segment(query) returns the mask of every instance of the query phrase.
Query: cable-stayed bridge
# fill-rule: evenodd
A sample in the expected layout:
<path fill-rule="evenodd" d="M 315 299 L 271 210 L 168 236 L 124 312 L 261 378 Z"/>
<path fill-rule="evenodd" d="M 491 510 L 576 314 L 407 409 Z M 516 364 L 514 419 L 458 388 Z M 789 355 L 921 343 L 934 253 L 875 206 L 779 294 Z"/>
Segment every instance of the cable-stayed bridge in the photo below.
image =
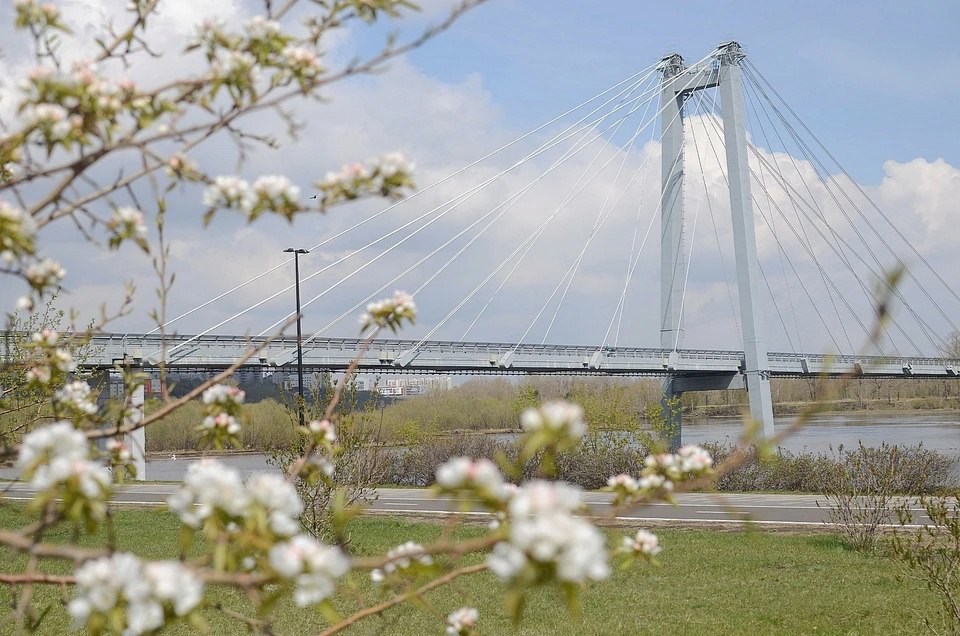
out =
<path fill-rule="evenodd" d="M 696 391 L 695 379 L 707 375 L 729 383 L 721 388 L 744 388 L 745 352 L 732 350 L 698 350 L 627 347 L 607 347 L 599 349 L 585 345 L 569 345 L 375 339 L 368 343 L 358 338 L 315 338 L 303 348 L 303 367 L 309 371 L 343 371 L 359 356 L 359 373 L 475 374 L 479 375 L 544 374 L 648 376 L 674 376 L 687 379 L 685 385 Z M 210 335 L 161 336 L 157 334 L 95 334 L 90 342 L 93 353 L 83 363 L 90 368 L 110 368 L 118 364 L 157 365 L 159 351 L 173 351 L 164 362 L 169 369 L 190 370 L 224 369 L 238 362 L 252 347 L 260 350 L 243 364 L 271 370 L 296 364 L 297 339 L 289 336 L 276 338 Z M 894 378 L 957 378 L 960 361 L 936 357 L 903 357 L 813 354 L 769 352 L 769 377 L 826 377 L 859 376 Z"/>
<path fill-rule="evenodd" d="M 446 308 L 421 316 L 414 338 L 373 341 L 359 366 L 365 372 L 496 374 L 551 373 L 664 376 L 664 400 L 686 391 L 746 388 L 752 416 L 772 436 L 771 376 L 854 375 L 921 379 L 954 377 L 959 363 L 942 358 L 948 333 L 960 333 L 953 316 L 960 307 L 960 296 L 868 192 L 856 182 L 734 42 L 728 41 L 692 65 L 675 53 L 455 172 L 321 240 L 309 252 L 325 251 L 326 261 L 301 282 L 329 276 L 326 286 L 302 305 L 305 317 L 323 311 L 327 323 L 302 341 L 303 365 L 309 369 L 342 370 L 363 350 L 361 339 L 332 337 L 345 319 L 353 320 L 366 303 L 399 286 L 413 292 L 422 307 L 444 276 L 457 278 L 431 305 Z M 93 366 L 108 366 L 118 360 L 183 368 L 225 368 L 291 318 L 290 313 L 258 332 L 236 325 L 278 297 L 287 306 L 292 284 L 190 336 L 168 336 L 161 345 L 159 333 L 95 335 Z M 737 335 L 737 347 L 692 349 L 689 345 L 695 250 L 702 256 L 712 228 L 717 250 L 704 275 L 722 283 L 731 311 L 725 332 Z M 603 310 L 595 295 L 588 311 L 577 318 L 585 343 L 555 345 L 562 310 L 569 311 L 575 294 L 600 267 L 589 262 L 600 255 L 607 278 L 620 277 Z M 496 319 L 498 304 L 517 304 L 533 302 L 533 319 L 506 342 L 478 342 L 477 332 Z M 247 363 L 274 368 L 293 368 L 298 341 L 285 336 L 268 344 Z M 531 266 L 559 252 L 568 257 L 560 280 L 537 280 L 503 300 Z M 164 330 L 172 333 L 184 319 L 294 263 L 291 258 L 169 320 Z M 649 244 L 659 244 L 659 309 L 655 322 L 637 326 L 654 293 L 639 272 L 652 271 Z M 483 163 L 548 133 L 553 135 L 500 170 Z M 604 232 L 622 240 L 625 254 L 614 275 Z M 596 191 L 598 179 L 610 186 L 574 220 L 563 214 Z M 623 346 L 627 331 L 653 336 L 659 331 L 658 347 Z M 529 206 L 525 201 L 540 188 L 555 196 L 547 206 Z M 811 332 L 840 355 L 809 353 Z M 771 326 L 790 352 L 768 352 Z M 531 178 L 519 171 L 538 160 L 546 164 Z M 877 322 L 876 302 L 897 308 Z M 511 212 L 523 218 L 507 231 L 499 230 Z M 457 194 L 433 206 L 438 194 L 454 188 Z M 659 163 L 660 187 L 647 186 Z M 565 192 L 549 180 L 561 173 Z M 614 213 L 625 206 L 632 209 L 627 219 Z M 255 334 L 248 337 L 222 335 L 227 331 Z M 468 218 L 455 222 L 456 212 L 465 210 Z M 494 263 L 479 264 L 486 253 Z"/>

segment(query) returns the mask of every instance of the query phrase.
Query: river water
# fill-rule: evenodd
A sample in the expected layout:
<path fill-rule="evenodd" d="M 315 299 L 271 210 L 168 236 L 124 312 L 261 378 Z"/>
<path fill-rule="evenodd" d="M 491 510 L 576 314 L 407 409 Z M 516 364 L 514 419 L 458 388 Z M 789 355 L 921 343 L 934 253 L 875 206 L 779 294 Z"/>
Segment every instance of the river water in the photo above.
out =
<path fill-rule="evenodd" d="M 878 446 L 883 442 L 896 445 L 914 445 L 921 443 L 926 447 L 960 460 L 960 413 L 953 411 L 926 412 L 874 413 L 870 412 L 826 414 L 818 416 L 783 442 L 780 447 L 793 452 L 826 452 L 839 446 L 854 447 L 861 440 L 866 447 Z M 742 433 L 742 421 L 737 417 L 713 418 L 684 418 L 683 443 L 726 442 L 734 443 Z M 163 458 L 153 458 L 147 462 L 146 477 L 151 480 L 181 480 L 189 466 L 200 458 L 173 455 Z M 238 470 L 246 477 L 255 473 L 271 470 L 263 453 L 238 453 L 217 458 Z M 793 423 L 794 417 L 775 418 L 775 428 L 778 432 Z M 16 478 L 17 471 L 11 468 L 0 469 L 0 478 Z"/>

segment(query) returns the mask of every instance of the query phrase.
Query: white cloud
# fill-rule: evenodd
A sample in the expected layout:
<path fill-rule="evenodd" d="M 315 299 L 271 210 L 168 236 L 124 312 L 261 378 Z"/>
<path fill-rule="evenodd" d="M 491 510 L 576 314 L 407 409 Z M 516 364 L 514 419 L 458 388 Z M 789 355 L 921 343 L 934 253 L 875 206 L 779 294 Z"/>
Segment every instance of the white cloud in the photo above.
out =
<path fill-rule="evenodd" d="M 563 129 L 560 124 L 431 189 L 302 259 L 302 278 L 351 254 L 355 255 L 303 284 L 305 301 L 331 288 L 305 312 L 307 332 L 327 324 L 378 287 L 415 289 L 440 270 L 493 216 L 394 283 L 390 280 L 532 182 L 536 184 L 420 295 L 421 322 L 404 335 L 417 336 L 427 332 L 529 236 L 556 213 L 523 263 L 486 310 L 470 338 L 507 341 L 520 337 L 540 309 L 544 311 L 528 339 L 539 342 L 560 297 L 547 301 L 598 222 L 605 201 L 616 202 L 626 183 L 637 174 L 590 244 L 548 340 L 556 342 L 599 343 L 611 321 L 623 285 L 632 243 L 639 243 L 658 205 L 660 146 L 651 142 L 632 149 L 617 180 L 621 156 L 606 138 L 596 141 L 546 176 L 542 176 L 576 138 L 502 176 L 429 226 L 430 215 L 409 228 L 424 228 L 385 257 L 347 279 L 356 268 L 409 233 L 400 232 L 368 251 L 354 253 L 370 242 L 450 200 L 501 171 Z M 384 74 L 347 81 L 329 90 L 326 102 L 297 105 L 294 115 L 308 125 L 298 140 L 276 151 L 255 151 L 243 168 L 243 174 L 284 173 L 301 185 L 306 197 L 312 181 L 343 163 L 401 149 L 418 163 L 417 182 L 424 188 L 523 133 L 511 127 L 507 104 L 497 103 L 477 73 L 449 83 L 432 77 L 401 58 Z M 793 336 L 798 327 L 807 349 L 833 348 L 817 315 L 818 311 L 837 335 L 843 322 L 856 345 L 862 337 L 855 320 L 871 321 L 870 305 L 843 261 L 847 258 L 859 272 L 875 264 L 857 236 L 859 231 L 884 267 L 894 264 L 870 226 L 895 239 L 847 178 L 836 175 L 837 185 L 823 182 L 810 162 L 766 150 L 761 154 L 792 187 L 783 189 L 761 161 L 752 161 L 776 206 L 769 205 L 760 182 L 754 183 L 754 194 L 775 229 L 757 215 L 758 252 L 773 294 L 764 286 L 760 292 L 771 349 L 788 349 L 776 308 Z M 178 276 L 168 315 L 175 315 L 284 261 L 286 246 L 312 247 L 383 208 L 380 202 L 357 204 L 298 220 L 294 226 L 269 218 L 247 228 L 229 214 L 218 217 L 206 232 L 200 229 L 199 191 L 171 198 L 170 229 L 172 268 Z M 686 346 L 737 348 L 738 344 L 729 290 L 722 274 L 734 275 L 729 204 L 722 169 L 710 150 L 712 141 L 723 160 L 720 136 L 709 123 L 691 116 L 687 124 L 703 157 L 704 177 L 697 163 L 687 162 L 688 239 L 695 248 L 686 296 Z M 918 159 L 907 163 L 886 162 L 883 182 L 865 189 L 914 243 L 943 270 L 953 267 L 952 204 L 960 198 L 960 170 L 944 162 Z M 88 312 L 119 295 L 120 282 L 133 277 L 139 285 L 141 306 L 116 328 L 148 330 L 145 307 L 152 305 L 150 264 L 131 250 L 96 259 L 65 229 L 54 234 L 46 246 L 67 260 L 72 301 Z M 620 344 L 655 345 L 659 342 L 659 221 L 655 221 L 627 295 Z M 197 332 L 289 285 L 294 275 L 288 265 L 176 325 L 181 332 Z M 434 337 L 458 338 L 488 301 L 513 265 L 512 260 Z M 292 292 L 285 294 L 219 331 L 225 333 L 255 333 L 292 309 Z M 235 170 L 235 147 L 221 138 L 195 154 L 204 166 L 226 174 Z M 172 43 L 195 17 L 190 3 L 180 2 L 163 17 Z M 266 112 L 249 119 L 245 125 L 257 133 L 284 136 L 285 128 Z M 804 245 L 808 241 L 821 269 L 835 279 L 845 295 L 831 297 Z M 870 222 L 851 209 L 849 222 L 835 203 L 851 197 Z M 355 336 L 355 321 L 349 317 L 331 335 Z M 945 295 L 918 266 L 917 275 L 942 299 Z M 925 302 L 910 282 L 903 291 L 920 306 Z M 846 239 L 833 250 L 821 234 L 835 242 L 830 227 Z M 894 248 L 913 265 L 908 249 L 899 241 Z M 615 138 L 621 143 L 633 130 L 629 123 Z M 698 202 L 701 206 L 695 237 L 691 227 Z M 564 203 L 573 188 L 583 185 L 583 192 Z M 717 253 L 718 239 L 724 251 L 724 268 Z M 709 190 L 709 207 L 704 199 L 703 180 Z M 9 304 L 16 290 L 0 295 Z M 346 38 L 338 54 L 353 46 Z M 183 70 L 169 63 L 167 73 Z M 237 7 L 226 1 L 219 11 Z M 696 149 L 688 142 L 688 159 Z M 924 317 L 937 318 L 925 307 Z"/>

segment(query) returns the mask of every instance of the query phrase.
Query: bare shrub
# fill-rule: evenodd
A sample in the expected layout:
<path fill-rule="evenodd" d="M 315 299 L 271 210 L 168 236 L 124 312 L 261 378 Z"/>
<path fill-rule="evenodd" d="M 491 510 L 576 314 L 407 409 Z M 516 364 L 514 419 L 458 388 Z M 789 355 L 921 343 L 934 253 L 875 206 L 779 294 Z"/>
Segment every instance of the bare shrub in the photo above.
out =
<path fill-rule="evenodd" d="M 367 503 L 375 499 L 374 486 L 385 482 L 388 472 L 378 427 L 373 425 L 373 402 L 368 401 L 365 407 L 359 407 L 359 394 L 354 381 L 345 387 L 340 401 L 335 408 L 337 441 L 340 451 L 331 467 L 333 471 L 330 481 L 320 480 L 314 484 L 299 475 L 292 481 L 304 505 L 304 511 L 300 518 L 300 523 L 306 531 L 323 540 L 336 539 L 334 511 L 348 509 L 356 504 Z M 312 395 L 303 405 L 306 420 L 321 419 L 334 394 L 330 374 L 324 374 L 311 391 Z M 296 443 L 273 450 L 267 457 L 268 464 L 284 471 L 304 453 L 303 440 L 298 438 Z M 299 415 L 295 406 L 288 410 L 288 425 L 291 431 L 296 430 Z M 337 496 L 343 499 L 334 505 Z"/>
<path fill-rule="evenodd" d="M 851 547 L 860 550 L 871 550 L 876 546 L 882 527 L 896 521 L 892 506 L 899 482 L 898 473 L 904 465 L 904 454 L 901 447 L 884 443 L 878 448 L 867 448 L 861 442 L 855 450 L 845 450 L 842 446 L 838 448 L 839 458 L 835 469 L 827 474 L 822 486 L 828 512 L 828 521 L 838 529 Z"/>
<path fill-rule="evenodd" d="M 759 456 L 755 448 L 751 447 L 747 452 L 747 457 L 740 465 L 717 478 L 716 490 L 731 492 L 756 491 L 782 491 L 808 493 L 826 492 L 836 480 L 835 474 L 848 460 L 849 453 L 841 450 L 831 455 L 810 452 L 795 453 L 781 449 L 766 457 Z M 954 484 L 953 470 L 955 462 L 945 454 L 920 446 L 897 446 L 895 452 L 881 449 L 864 448 L 863 453 L 868 458 L 876 454 L 895 453 L 890 477 L 892 493 L 901 494 L 929 494 Z M 711 453 L 717 463 L 723 463 L 738 447 L 728 443 L 704 443 L 703 447 Z"/>
<path fill-rule="evenodd" d="M 921 498 L 920 503 L 930 523 L 923 524 L 916 532 L 898 531 L 892 539 L 892 557 L 905 564 L 905 574 L 925 584 L 941 600 L 941 612 L 937 623 L 930 617 L 924 617 L 925 624 L 932 633 L 960 634 L 960 496 L 956 494 L 949 497 Z M 901 527 L 913 522 L 912 513 L 905 507 L 898 512 Z"/>
<path fill-rule="evenodd" d="M 397 448 L 386 451 L 390 455 L 384 457 L 386 472 L 385 482 L 405 486 L 423 487 L 431 485 L 434 481 L 436 470 L 439 466 L 454 457 L 467 456 L 475 459 L 484 458 L 494 460 L 501 453 L 515 459 L 517 454 L 515 442 L 499 440 L 493 437 L 484 435 L 459 435 L 457 436 L 432 438 L 409 448 Z"/>

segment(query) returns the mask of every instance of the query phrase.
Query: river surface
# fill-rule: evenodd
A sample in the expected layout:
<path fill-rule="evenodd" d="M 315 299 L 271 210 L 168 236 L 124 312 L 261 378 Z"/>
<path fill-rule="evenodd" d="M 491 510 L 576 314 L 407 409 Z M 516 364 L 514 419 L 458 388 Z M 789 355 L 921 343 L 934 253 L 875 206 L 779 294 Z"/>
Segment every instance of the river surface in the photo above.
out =
<path fill-rule="evenodd" d="M 953 411 L 938 411 L 919 413 L 906 412 L 894 413 L 844 413 L 820 415 L 780 444 L 785 450 L 796 452 L 828 453 L 831 447 L 855 447 L 860 440 L 866 447 L 878 446 L 883 442 L 896 445 L 915 445 L 919 443 L 932 450 L 936 450 L 960 460 L 960 413 Z M 742 433 L 742 421 L 738 418 L 688 418 L 684 418 L 683 443 L 726 442 L 734 443 Z M 180 480 L 190 465 L 201 458 L 193 456 L 172 455 L 165 458 L 152 458 L 147 462 L 146 477 L 151 480 Z M 263 453 L 238 453 L 217 458 L 238 470 L 246 477 L 255 473 L 271 470 Z M 795 420 L 792 416 L 775 418 L 775 430 L 781 431 Z M 16 478 L 17 471 L 11 468 L 0 469 L 0 478 Z"/>

